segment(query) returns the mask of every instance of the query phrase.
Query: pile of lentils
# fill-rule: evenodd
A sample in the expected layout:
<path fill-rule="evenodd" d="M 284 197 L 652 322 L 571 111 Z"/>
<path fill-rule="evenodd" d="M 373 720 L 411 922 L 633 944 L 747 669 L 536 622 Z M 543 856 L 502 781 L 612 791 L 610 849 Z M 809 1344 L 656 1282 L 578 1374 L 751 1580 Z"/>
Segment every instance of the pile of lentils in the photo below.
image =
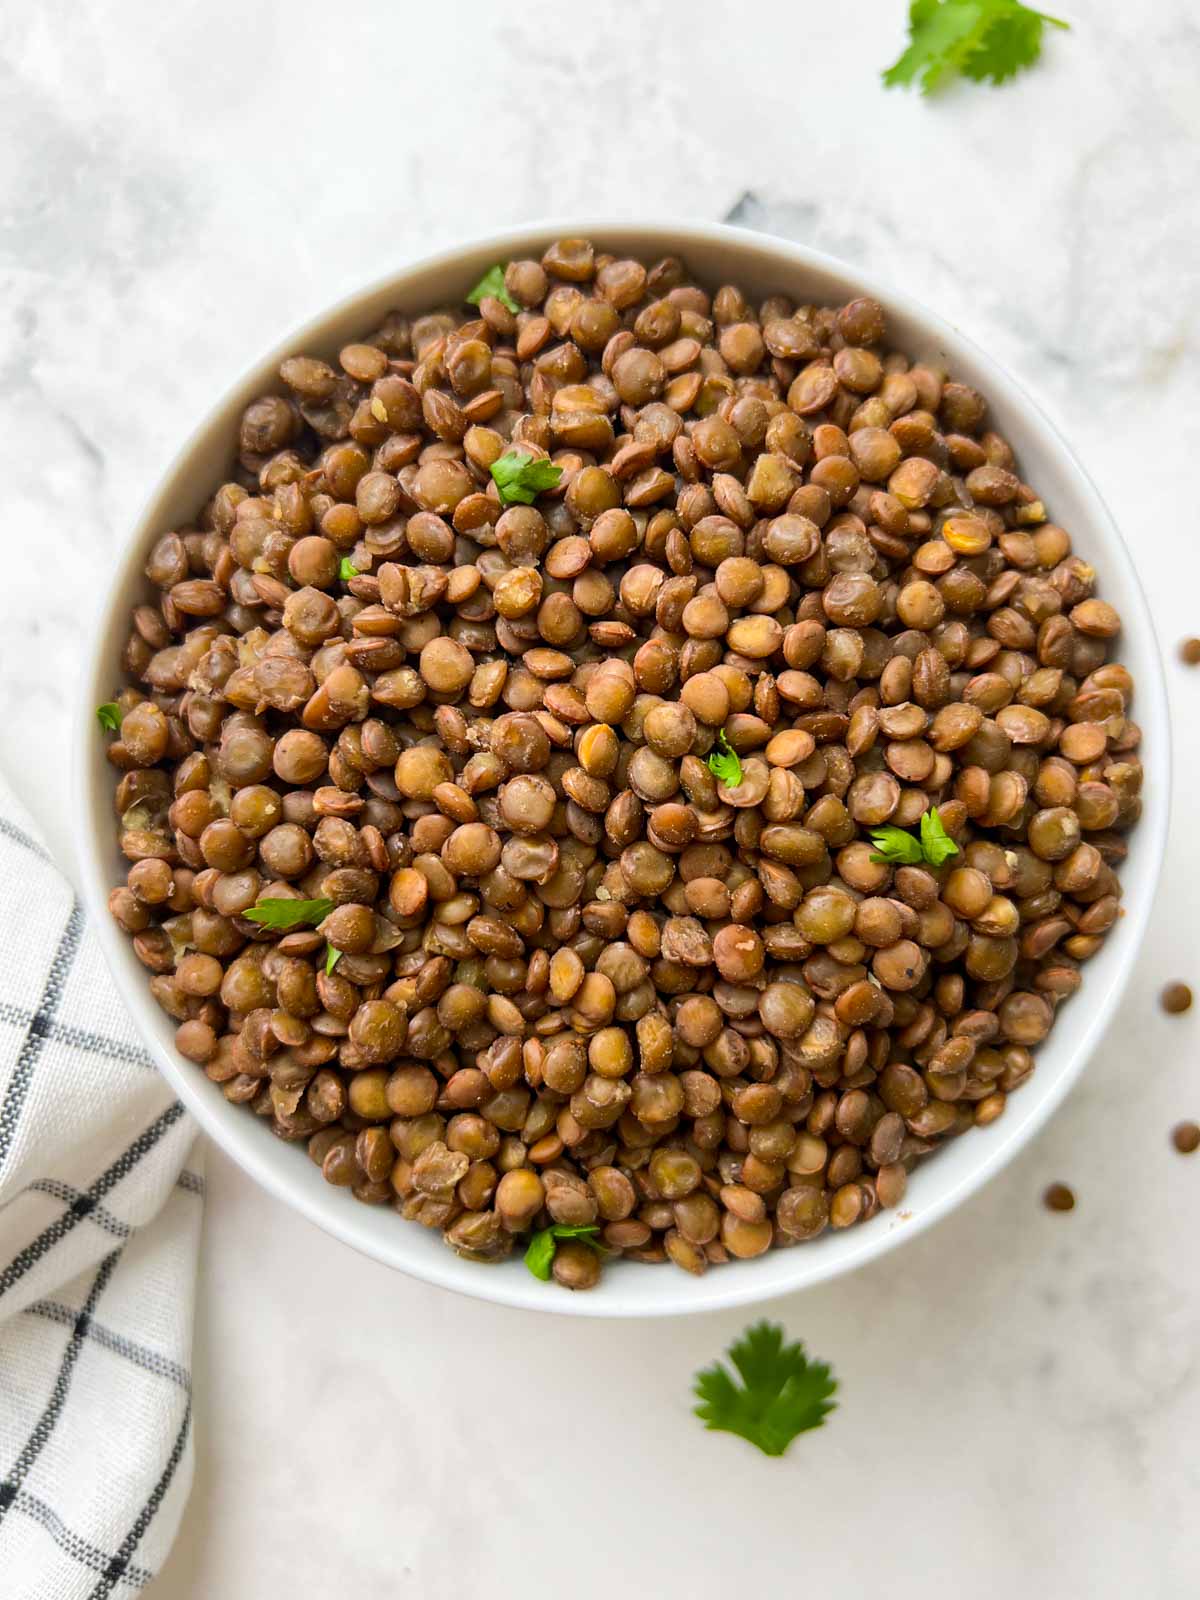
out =
<path fill-rule="evenodd" d="M 642 264 L 569 237 L 496 273 L 477 307 L 394 315 L 330 361 L 297 355 L 241 417 L 236 466 L 189 526 L 158 538 L 127 643 L 112 760 L 128 880 L 110 898 L 188 1059 L 363 1204 L 391 1206 L 473 1261 L 496 1262 L 548 1225 L 597 1230 L 558 1244 L 554 1279 L 583 1290 L 619 1255 L 695 1272 L 856 1224 L 902 1202 L 908 1172 L 948 1139 L 998 1118 L 1119 911 L 1117 874 L 1142 784 L 1129 671 L 1106 658 L 1121 621 L 1028 484 L 975 389 L 886 347 L 884 310 L 864 297 L 835 308 L 693 284 L 678 257 Z M 938 867 L 879 860 L 869 833 L 884 824 L 913 831 L 933 806 L 959 853 Z M 489 469 L 514 450 L 562 469 L 555 486 L 507 506 Z M 265 927 L 243 915 L 261 901 L 332 901 L 319 926 Z M 740 760 L 739 782 L 720 781 L 706 760 L 722 733 Z"/>

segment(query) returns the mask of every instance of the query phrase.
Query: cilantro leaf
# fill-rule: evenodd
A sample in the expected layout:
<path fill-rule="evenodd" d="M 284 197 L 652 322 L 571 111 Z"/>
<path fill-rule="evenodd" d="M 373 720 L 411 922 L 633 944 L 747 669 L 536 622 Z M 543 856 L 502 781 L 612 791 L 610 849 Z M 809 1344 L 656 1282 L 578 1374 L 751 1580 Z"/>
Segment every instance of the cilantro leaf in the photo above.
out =
<path fill-rule="evenodd" d="M 728 788 L 740 786 L 743 775 L 742 765 L 739 757 L 730 744 L 723 729 L 718 735 L 716 745 L 707 758 L 707 764 L 720 784 Z"/>
<path fill-rule="evenodd" d="M 892 864 L 919 864 L 924 860 L 920 841 L 909 832 L 893 825 L 884 825 L 870 830 L 872 842 L 876 847 L 871 856 L 872 860 Z"/>
<path fill-rule="evenodd" d="M 467 303 L 478 306 L 484 298 L 490 297 L 498 299 L 511 312 L 516 313 L 521 308 L 505 288 L 505 267 L 497 263 L 487 271 L 466 297 Z"/>
<path fill-rule="evenodd" d="M 106 731 L 119 732 L 122 719 L 121 711 L 119 705 L 113 701 L 99 705 L 96 711 L 96 716 L 101 727 Z"/>
<path fill-rule="evenodd" d="M 337 949 L 327 942 L 325 964 L 325 973 L 327 976 L 331 975 L 341 958 L 343 952 Z"/>
<path fill-rule="evenodd" d="M 517 503 L 533 504 L 539 492 L 556 487 L 562 476 L 562 469 L 544 458 L 536 458 L 522 451 L 511 450 L 504 453 L 491 467 L 491 475 L 497 486 L 501 502 L 506 505 Z"/>
<path fill-rule="evenodd" d="M 937 867 L 959 852 L 959 848 L 947 832 L 936 807 L 932 807 L 920 818 L 920 837 L 894 825 L 886 825 L 870 830 L 872 841 L 876 847 L 870 859 L 891 864 L 926 864 Z"/>
<path fill-rule="evenodd" d="M 978 43 L 970 51 L 961 65 L 962 74 L 974 81 L 990 81 L 998 86 L 1035 63 L 1041 54 L 1043 28 L 1047 24 L 1066 30 L 1070 25 L 1059 19 L 1018 4 L 1010 4 L 998 12 Z"/>
<path fill-rule="evenodd" d="M 728 1368 L 720 1360 L 696 1375 L 693 1392 L 701 1403 L 693 1409 L 708 1429 L 736 1433 L 770 1456 L 782 1456 L 798 1433 L 821 1426 L 835 1404 L 831 1398 L 838 1387 L 827 1364 L 808 1360 L 801 1342 L 785 1342 L 783 1327 L 760 1320 L 730 1346 L 728 1354 L 743 1383 L 739 1388 Z"/>
<path fill-rule="evenodd" d="M 246 919 L 270 929 L 284 931 L 306 925 L 317 925 L 334 909 L 334 902 L 327 898 L 304 900 L 295 900 L 287 898 L 266 898 L 242 913 Z"/>
<path fill-rule="evenodd" d="M 349 557 L 343 557 L 340 562 L 339 567 L 339 579 L 344 582 L 348 582 L 354 577 L 359 575 L 359 569 L 356 568 Z"/>
<path fill-rule="evenodd" d="M 920 820 L 921 847 L 926 861 L 933 866 L 939 866 L 952 856 L 959 853 L 958 846 L 946 831 L 936 807 L 932 807 Z"/>
<path fill-rule="evenodd" d="M 598 1251 L 603 1249 L 596 1237 L 600 1230 L 597 1224 L 579 1225 L 554 1224 L 533 1234 L 524 1256 L 525 1265 L 534 1276 L 543 1281 L 550 1281 L 553 1261 L 558 1241 L 564 1239 L 580 1239 Z"/>
<path fill-rule="evenodd" d="M 1041 52 L 1043 31 L 1046 24 L 1067 30 L 1070 24 L 1024 5 L 1020 0 L 911 0 L 908 19 L 909 47 L 882 75 L 886 87 L 920 85 L 922 93 L 928 94 L 958 72 L 973 80 L 1000 84 L 1036 62 Z"/>
<path fill-rule="evenodd" d="M 972 36 L 977 34 L 983 14 L 983 5 L 975 0 L 912 0 L 908 20 L 910 45 L 882 75 L 885 86 L 910 86 L 919 79 L 922 93 L 929 94 L 944 77 L 958 70 L 959 62 L 970 46 Z"/>

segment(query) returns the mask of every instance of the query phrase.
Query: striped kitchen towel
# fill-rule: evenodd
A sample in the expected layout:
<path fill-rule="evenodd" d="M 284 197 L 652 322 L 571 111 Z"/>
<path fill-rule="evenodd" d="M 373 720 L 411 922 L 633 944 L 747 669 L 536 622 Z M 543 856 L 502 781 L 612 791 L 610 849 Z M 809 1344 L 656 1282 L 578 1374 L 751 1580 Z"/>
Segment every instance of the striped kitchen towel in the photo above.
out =
<path fill-rule="evenodd" d="M 136 1037 L 69 883 L 57 870 L 7 786 L 0 780 L 0 1595 L 5 1600 L 126 1600 L 153 1577 L 172 1542 L 191 1481 L 191 1347 L 194 1283 L 203 1190 L 194 1128 Z"/>

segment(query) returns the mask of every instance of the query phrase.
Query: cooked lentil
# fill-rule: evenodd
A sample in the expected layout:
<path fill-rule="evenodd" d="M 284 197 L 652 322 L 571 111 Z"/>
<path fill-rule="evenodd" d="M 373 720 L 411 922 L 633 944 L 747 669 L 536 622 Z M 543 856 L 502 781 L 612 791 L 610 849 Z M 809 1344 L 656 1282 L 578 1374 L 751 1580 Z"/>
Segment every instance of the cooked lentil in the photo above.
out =
<path fill-rule="evenodd" d="M 413 317 L 395 312 L 332 360 L 296 355 L 241 419 L 236 467 L 187 527 L 163 531 L 147 558 L 148 595 L 133 613 L 111 759 L 127 878 L 110 899 L 189 1060 L 365 1204 L 390 1205 L 475 1261 L 501 1260 L 527 1232 L 556 1223 L 599 1225 L 606 1255 L 570 1239 L 555 1253 L 554 1280 L 583 1290 L 616 1254 L 694 1272 L 855 1225 L 902 1201 L 909 1172 L 944 1140 L 997 1119 L 1118 912 L 1125 835 L 1142 807 L 1132 677 L 1108 656 L 1121 622 L 991 426 L 982 394 L 885 346 L 884 310 L 867 298 L 836 308 L 693 285 L 675 257 L 642 264 L 569 238 L 503 269 L 504 293 Z M 868 831 L 884 824 L 914 831 L 932 805 L 960 851 L 940 868 L 876 861 Z M 510 446 L 561 471 L 532 504 L 502 505 L 489 469 Z M 320 924 L 272 930 L 245 917 L 261 899 L 328 899 Z M 712 772 L 706 759 L 723 736 L 741 760 L 738 782 Z M 1071 1191 L 1052 1185 L 1045 1204 L 1069 1209 Z"/>
<path fill-rule="evenodd" d="M 1074 1209 L 1076 1202 L 1076 1198 L 1073 1191 L 1066 1185 L 1061 1183 L 1053 1183 L 1046 1188 L 1043 1195 L 1043 1202 L 1047 1209 L 1057 1212 L 1067 1212 Z"/>
<path fill-rule="evenodd" d="M 1186 983 L 1175 981 L 1165 985 L 1161 992 L 1160 1003 L 1164 1011 L 1173 1015 L 1181 1014 L 1189 1010 L 1193 1002 L 1193 993 Z"/>

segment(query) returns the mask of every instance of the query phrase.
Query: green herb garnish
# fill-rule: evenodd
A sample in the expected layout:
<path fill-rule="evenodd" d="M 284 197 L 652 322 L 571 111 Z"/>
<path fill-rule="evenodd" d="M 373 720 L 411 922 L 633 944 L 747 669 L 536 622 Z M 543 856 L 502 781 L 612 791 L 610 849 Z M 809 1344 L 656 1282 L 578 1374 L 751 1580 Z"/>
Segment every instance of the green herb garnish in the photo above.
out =
<path fill-rule="evenodd" d="M 331 975 L 341 958 L 343 952 L 339 950 L 327 943 L 325 963 L 325 973 L 327 976 Z"/>
<path fill-rule="evenodd" d="M 723 729 L 718 735 L 716 745 L 707 758 L 707 765 L 719 782 L 729 789 L 740 785 L 743 775 L 742 764 L 739 757 L 730 744 Z"/>
<path fill-rule="evenodd" d="M 113 701 L 99 705 L 96 711 L 96 715 L 101 727 L 107 731 L 118 732 L 121 725 L 122 717 L 119 705 Z"/>
<path fill-rule="evenodd" d="M 348 582 L 354 577 L 359 575 L 359 569 L 356 568 L 349 557 L 342 557 L 339 566 L 339 579 L 344 582 Z"/>
<path fill-rule="evenodd" d="M 556 487 L 562 476 L 562 469 L 545 458 L 536 458 L 522 451 L 507 451 L 490 467 L 491 475 L 497 486 L 502 504 L 508 505 L 515 503 L 532 504 L 540 492 Z"/>
<path fill-rule="evenodd" d="M 797 1434 L 821 1426 L 835 1404 L 830 1398 L 838 1388 L 827 1364 L 808 1360 L 801 1342 L 787 1343 L 781 1326 L 760 1320 L 729 1347 L 728 1356 L 743 1381 L 739 1388 L 728 1368 L 719 1361 L 697 1374 L 693 1391 L 701 1403 L 693 1409 L 708 1429 L 736 1433 L 770 1456 L 782 1456 Z"/>
<path fill-rule="evenodd" d="M 909 45 L 896 62 L 881 75 L 886 86 L 910 86 L 918 81 L 923 94 L 928 94 L 957 73 L 975 81 L 1003 83 L 1039 60 L 1045 25 L 1069 30 L 1069 23 L 1026 6 L 1019 0 L 911 0 L 908 19 Z"/>
<path fill-rule="evenodd" d="M 920 823 L 921 845 L 925 860 L 931 865 L 936 867 L 941 865 L 949 858 L 959 853 L 959 848 L 953 839 L 948 835 L 936 807 L 933 807 L 921 817 Z"/>
<path fill-rule="evenodd" d="M 870 830 L 872 842 L 876 847 L 871 856 L 873 861 L 895 864 L 921 864 L 924 859 L 920 840 L 905 830 L 889 824 Z"/>
<path fill-rule="evenodd" d="M 242 913 L 245 918 L 272 930 L 284 931 L 305 925 L 317 925 L 334 910 L 334 902 L 327 898 L 296 900 L 285 898 L 266 898 Z"/>
<path fill-rule="evenodd" d="M 597 1224 L 581 1225 L 568 1225 L 554 1224 L 539 1231 L 532 1236 L 524 1256 L 525 1265 L 534 1276 L 543 1281 L 549 1281 L 558 1240 L 579 1239 L 598 1251 L 603 1249 L 598 1240 L 599 1228 Z"/>
<path fill-rule="evenodd" d="M 490 297 L 498 299 L 510 312 L 516 313 L 521 308 L 505 288 L 505 267 L 497 263 L 487 271 L 466 297 L 467 303 L 478 306 L 484 298 Z"/>
<path fill-rule="evenodd" d="M 869 830 L 875 848 L 870 859 L 895 865 L 902 864 L 940 866 L 948 859 L 959 852 L 959 847 L 947 833 L 936 807 L 933 807 L 920 818 L 920 837 L 894 825 L 886 825 Z"/>

